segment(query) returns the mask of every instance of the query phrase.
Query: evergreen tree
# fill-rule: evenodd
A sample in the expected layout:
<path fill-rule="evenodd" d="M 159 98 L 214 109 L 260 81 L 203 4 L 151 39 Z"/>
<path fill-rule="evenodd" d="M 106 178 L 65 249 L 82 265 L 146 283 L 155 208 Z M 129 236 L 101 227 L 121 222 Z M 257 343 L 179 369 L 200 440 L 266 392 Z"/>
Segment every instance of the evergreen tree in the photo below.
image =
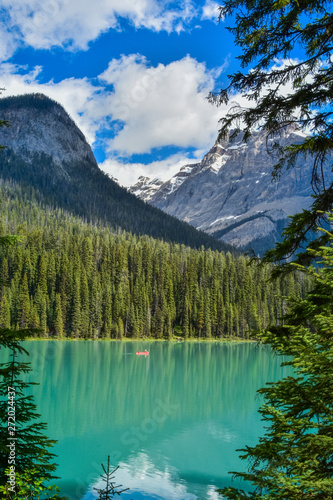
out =
<path fill-rule="evenodd" d="M 121 490 L 119 489 L 123 485 L 118 485 L 113 481 L 114 477 L 113 474 L 117 471 L 119 467 L 114 468 L 116 469 L 111 470 L 110 465 L 110 456 L 108 456 L 108 462 L 106 468 L 102 463 L 101 465 L 105 475 L 100 475 L 105 483 L 105 488 L 93 488 L 99 493 L 98 500 L 111 500 L 116 495 L 120 496 L 124 492 L 130 488 L 125 488 Z"/>
<path fill-rule="evenodd" d="M 80 299 L 81 305 L 81 326 L 83 332 L 88 332 L 90 324 L 90 312 L 89 289 L 88 285 L 87 274 L 84 267 L 82 265 L 81 270 L 81 282 L 80 286 L 81 290 L 81 295 Z"/>
<path fill-rule="evenodd" d="M 118 320 L 117 329 L 117 333 L 116 338 L 118 338 L 122 339 L 124 335 L 124 325 L 122 319 L 123 318 L 119 318 Z"/>
<path fill-rule="evenodd" d="M 284 325 L 275 326 L 256 334 L 263 344 L 271 345 L 274 353 L 284 356 L 292 356 L 281 364 L 293 367 L 294 374 L 275 383 L 271 383 L 258 391 L 266 398 L 260 412 L 267 426 L 265 434 L 256 446 L 246 446 L 242 458 L 250 460 L 249 472 L 233 474 L 251 483 L 254 489 L 250 493 L 234 488 L 222 489 L 223 498 L 238 500 L 250 498 L 268 500 L 276 499 L 285 500 L 308 500 L 333 499 L 333 406 L 332 402 L 333 380 L 332 336 L 333 328 L 333 234 L 325 232 L 331 243 L 317 251 L 308 251 L 309 256 L 318 259 L 321 267 L 317 269 L 313 267 L 307 268 L 298 265 L 298 269 L 314 279 L 314 288 L 306 294 L 305 299 L 289 297 L 290 309 L 284 317 Z"/>
<path fill-rule="evenodd" d="M 184 338 L 184 339 L 188 339 L 189 335 L 189 313 L 188 309 L 189 307 L 187 297 L 185 299 L 185 307 L 183 319 L 183 326 L 182 331 Z"/>
<path fill-rule="evenodd" d="M 30 300 L 28 284 L 27 276 L 26 272 L 23 277 L 20 293 L 19 318 L 18 316 L 19 325 L 21 329 L 27 328 L 29 326 L 30 314 Z"/>
<path fill-rule="evenodd" d="M 6 329 L 10 328 L 10 324 L 11 320 L 10 315 L 10 306 L 5 294 L 4 294 L 1 301 L 0 306 L 0 328 L 4 328 Z"/>
<path fill-rule="evenodd" d="M 56 295 L 55 302 L 55 313 L 54 328 L 56 336 L 62 339 L 64 331 L 63 326 L 62 308 L 61 301 L 61 297 L 59 293 Z"/>
<path fill-rule="evenodd" d="M 268 139 L 272 139 L 272 152 L 277 154 L 277 162 L 273 172 L 275 177 L 279 177 L 282 168 L 294 166 L 297 159 L 308 156 L 313 154 L 313 169 L 312 182 L 315 194 L 312 207 L 293 216 L 285 234 L 284 240 L 267 253 L 266 259 L 281 261 L 303 245 L 311 231 L 315 231 L 326 211 L 331 210 L 333 201 L 333 185 L 331 173 L 333 145 L 332 141 L 333 127 L 331 106 L 333 86 L 331 75 L 333 68 L 332 48 L 333 36 L 333 20 L 332 3 L 328 0 L 309 0 L 300 2 L 289 0 L 278 1 L 274 0 L 225 0 L 220 10 L 221 20 L 231 15 L 235 21 L 235 26 L 228 29 L 234 34 L 236 44 L 241 47 L 242 54 L 238 57 L 244 70 L 231 74 L 229 87 L 211 98 L 218 103 L 226 103 L 239 92 L 250 104 L 246 107 L 236 105 L 231 107 L 229 112 L 222 120 L 221 137 L 236 125 L 235 134 L 239 131 L 239 123 L 244 125 L 244 142 L 258 126 L 267 132 Z M 311 130 L 311 135 L 284 149 L 278 144 L 281 131 L 290 124 L 305 131 Z M 317 248 L 328 240 L 325 234 L 310 244 L 312 248 Z M 309 254 L 298 253 L 296 261 L 305 263 Z"/>
<path fill-rule="evenodd" d="M 103 337 L 110 338 L 112 327 L 112 292 L 111 287 L 110 285 L 106 285 L 104 292 L 103 303 L 103 325 L 102 329 L 103 333 Z"/>
<path fill-rule="evenodd" d="M 199 295 L 198 309 L 197 324 L 199 338 L 201 337 L 203 328 L 205 323 L 204 322 L 204 308 L 205 302 L 204 298 L 203 289 L 201 288 L 198 295 Z"/>
<path fill-rule="evenodd" d="M 35 421 L 41 416 L 37 413 L 33 396 L 25 396 L 25 390 L 34 384 L 30 382 L 24 382 L 21 378 L 23 374 L 31 372 L 30 364 L 17 361 L 17 354 L 28 354 L 20 342 L 33 333 L 31 330 L 15 331 L 3 327 L 0 331 L 0 348 L 8 349 L 11 357 L 9 363 L 0 363 L 0 491 L 4 499 L 12 500 L 41 498 L 49 498 L 53 500 L 60 500 L 56 487 L 44 484 L 54 477 L 53 473 L 57 465 L 51 462 L 55 456 L 48 450 L 56 442 L 46 437 L 43 433 L 46 427 L 45 423 Z M 0 236 L 0 247 L 13 245 L 21 240 L 18 236 Z M 13 451 L 15 456 L 15 465 L 13 465 L 12 459 Z"/>
<path fill-rule="evenodd" d="M 46 424 L 39 421 L 40 416 L 37 411 L 33 396 L 26 396 L 26 390 L 35 383 L 22 381 L 22 376 L 29 373 L 31 369 L 29 364 L 17 361 L 17 355 L 29 354 L 21 345 L 22 340 L 32 333 L 28 330 L 17 332 L 3 328 L 0 332 L 0 347 L 10 349 L 12 359 L 7 363 L 1 363 L 0 368 L 0 490 L 4 499 L 26 499 L 45 498 L 60 499 L 57 488 L 45 484 L 51 479 L 56 478 L 53 474 L 57 466 L 52 462 L 55 455 L 48 450 L 56 443 L 43 434 Z M 15 461 L 11 461 L 14 455 Z"/>
<path fill-rule="evenodd" d="M 92 280 L 90 299 L 90 323 L 93 333 L 93 338 L 99 338 L 102 327 L 102 293 L 100 280 L 99 275 L 94 273 Z M 83 328 L 82 321 L 81 323 L 81 328 Z"/>
<path fill-rule="evenodd" d="M 77 338 L 81 332 L 81 309 L 80 286 L 80 276 L 77 272 L 74 278 L 74 280 L 72 307 L 71 324 L 72 336 Z"/>
<path fill-rule="evenodd" d="M 9 274 L 8 273 L 8 261 L 6 257 L 4 257 L 2 262 L 1 269 L 1 276 L 0 274 L 1 285 L 4 286 L 8 285 Z"/>
<path fill-rule="evenodd" d="M 37 273 L 38 271 L 37 284 L 38 287 L 44 295 L 46 295 L 48 291 L 47 284 L 47 269 L 51 269 L 52 268 L 47 268 L 46 259 L 44 253 L 43 253 L 40 258 Z"/>
<path fill-rule="evenodd" d="M 32 298 L 31 297 L 30 306 L 30 318 L 29 327 L 33 329 L 35 329 L 39 328 L 40 324 L 40 320 L 38 314 L 36 306 L 34 303 Z"/>
<path fill-rule="evenodd" d="M 3 327 L 0 331 L 0 348 L 9 350 L 11 358 L 9 362 L 0 364 L 0 491 L 4 499 L 12 500 L 41 498 L 40 496 L 54 500 L 60 500 L 56 487 L 44 484 L 54 477 L 53 473 L 56 467 L 51 461 L 55 456 L 47 449 L 55 443 L 43 434 L 46 424 L 37 421 L 41 415 L 37 414 L 33 396 L 25 396 L 25 389 L 29 388 L 34 383 L 22 381 L 21 376 L 31 371 L 30 364 L 17 361 L 17 355 L 28 354 L 20 342 L 33 333 L 30 329 L 18 332 Z M 13 245 L 21 239 L 15 236 L 0 236 L 0 247 Z M 15 464 L 13 467 L 11 457 L 14 449 Z"/>
<path fill-rule="evenodd" d="M 15 469 L 18 473 L 22 473 L 34 467 L 40 471 L 41 476 L 49 478 L 55 477 L 51 474 L 55 470 L 56 466 L 50 462 L 55 456 L 47 449 L 56 442 L 49 439 L 42 433 L 46 427 L 46 423 L 33 422 L 41 417 L 36 411 L 36 406 L 32 396 L 25 396 L 26 390 L 34 384 L 30 382 L 23 382 L 22 375 L 32 371 L 29 364 L 17 361 L 17 353 L 28 354 L 26 350 L 19 344 L 21 334 L 14 337 L 12 334 L 12 347 L 11 345 L 12 359 L 7 363 L 1 363 L 0 368 L 1 381 L 0 384 L 0 394 L 1 398 L 0 407 L 1 435 L 1 449 L 0 476 L 4 478 L 4 472 L 8 465 L 8 445 L 9 436 L 7 427 L 8 421 L 8 401 L 12 400 L 15 411 L 15 423 L 13 427 L 12 435 L 16 438 L 15 447 Z M 0 335 L 9 335 L 11 331 L 1 330 Z M 11 399 L 8 395 L 10 391 Z"/>
<path fill-rule="evenodd" d="M 219 293 L 217 297 L 217 316 L 218 320 L 217 321 L 217 336 L 221 338 L 224 334 L 225 322 L 225 311 L 223 302 L 223 298 L 221 293 Z"/>
<path fill-rule="evenodd" d="M 266 326 L 276 315 L 280 319 L 284 309 L 283 300 L 277 298 L 277 294 L 285 295 L 289 291 L 298 296 L 308 287 L 307 281 L 296 275 L 269 285 L 267 281 L 272 265 L 260 267 L 248 266 L 249 258 L 202 249 L 196 250 L 178 245 L 173 245 L 144 236 L 139 238 L 124 232 L 116 235 L 111 229 L 97 225 L 90 225 L 69 215 L 26 201 L 16 186 L 0 184 L 0 203 L 4 219 L 15 230 L 28 219 L 26 239 L 18 246 L 0 250 L 0 267 L 5 281 L 0 282 L 0 324 L 19 328 L 23 325 L 40 328 L 39 335 L 59 337 L 62 329 L 64 337 L 104 338 L 109 336 L 118 338 L 122 336 L 172 338 L 175 331 L 182 329 L 185 338 L 231 335 L 245 337 L 250 328 L 259 324 L 256 319 L 260 318 L 261 326 Z"/>
<path fill-rule="evenodd" d="M 47 317 L 47 297 L 44 295 L 42 295 L 40 306 L 40 330 L 44 337 L 46 337 L 48 332 Z"/>

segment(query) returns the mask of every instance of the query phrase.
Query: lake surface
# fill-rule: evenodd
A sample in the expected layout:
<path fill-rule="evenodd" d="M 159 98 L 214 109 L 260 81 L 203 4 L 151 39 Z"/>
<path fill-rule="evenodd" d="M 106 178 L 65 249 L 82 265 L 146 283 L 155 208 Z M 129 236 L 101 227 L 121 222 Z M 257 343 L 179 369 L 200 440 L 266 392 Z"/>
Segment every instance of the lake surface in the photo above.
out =
<path fill-rule="evenodd" d="M 106 464 L 109 454 L 113 466 L 120 466 L 116 474 L 116 482 L 131 489 L 120 498 L 127 499 L 189 500 L 221 498 L 215 489 L 231 484 L 232 479 L 228 472 L 234 470 L 243 470 L 246 465 L 239 458 L 236 449 L 255 444 L 262 433 L 262 425 L 257 410 L 261 402 L 255 392 L 268 381 L 275 381 L 290 372 L 280 366 L 281 358 L 272 356 L 267 348 L 258 348 L 255 344 L 219 343 L 123 342 L 61 341 L 35 342 L 25 342 L 34 370 L 29 379 L 41 383 L 33 389 L 42 420 L 48 422 L 47 436 L 59 440 L 54 450 L 58 456 L 58 475 L 62 477 L 57 483 L 70 500 L 92 500 L 97 497 L 92 488 L 104 486 L 99 477 L 102 472 L 101 463 Z M 136 356 L 135 352 L 147 348 L 150 352 L 150 356 Z"/>

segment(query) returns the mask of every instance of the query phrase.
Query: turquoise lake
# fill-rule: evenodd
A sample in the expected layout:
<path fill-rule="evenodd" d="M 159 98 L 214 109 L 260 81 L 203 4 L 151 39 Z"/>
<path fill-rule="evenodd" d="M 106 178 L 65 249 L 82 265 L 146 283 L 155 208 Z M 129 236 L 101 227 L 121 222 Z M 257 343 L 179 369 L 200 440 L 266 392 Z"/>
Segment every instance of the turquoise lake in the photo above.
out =
<path fill-rule="evenodd" d="M 41 383 L 33 389 L 38 410 L 48 425 L 46 435 L 59 441 L 54 450 L 58 457 L 57 475 L 61 477 L 56 483 L 70 500 L 93 500 L 97 495 L 92 488 L 104 486 L 99 477 L 102 472 L 101 463 L 106 464 L 108 455 L 113 466 L 119 466 L 115 482 L 131 489 L 120 497 L 126 499 L 191 500 L 202 499 L 213 500 L 223 498 L 216 493 L 216 489 L 230 484 L 239 485 L 228 472 L 245 468 L 247 464 L 240 460 L 236 449 L 255 444 L 264 430 L 257 411 L 261 402 L 256 393 L 257 389 L 288 374 L 290 369 L 279 367 L 282 359 L 271 354 L 268 348 L 259 348 L 253 343 L 236 343 L 108 342 L 32 341 L 25 343 L 33 369 L 29 379 Z M 149 356 L 136 356 L 136 351 L 146 349 L 150 352 Z"/>

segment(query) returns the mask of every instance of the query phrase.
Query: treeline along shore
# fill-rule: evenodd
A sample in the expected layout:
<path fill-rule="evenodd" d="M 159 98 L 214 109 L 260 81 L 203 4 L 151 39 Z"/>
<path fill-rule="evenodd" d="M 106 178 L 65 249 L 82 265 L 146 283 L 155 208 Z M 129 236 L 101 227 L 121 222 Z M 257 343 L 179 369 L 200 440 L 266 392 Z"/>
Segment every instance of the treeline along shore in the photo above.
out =
<path fill-rule="evenodd" d="M 183 245 L 168 243 L 145 236 L 137 236 L 96 223 L 88 223 L 59 209 L 44 206 L 34 198 L 33 193 L 27 195 L 18 185 L 2 182 L 0 186 L 0 234 L 17 234 L 23 237 L 18 245 L 0 249 L 0 273 L 1 283 L 0 306 L 0 328 L 39 328 L 39 336 L 46 338 L 118 339 L 151 337 L 158 339 L 172 339 L 175 335 L 187 338 L 220 338 L 232 336 L 247 339 L 251 330 L 279 321 L 286 308 L 282 295 L 302 296 L 310 287 L 310 281 L 299 274 L 290 274 L 285 278 L 269 281 L 271 266 L 248 265 L 248 259 L 242 255 L 202 249 L 192 249 Z"/>

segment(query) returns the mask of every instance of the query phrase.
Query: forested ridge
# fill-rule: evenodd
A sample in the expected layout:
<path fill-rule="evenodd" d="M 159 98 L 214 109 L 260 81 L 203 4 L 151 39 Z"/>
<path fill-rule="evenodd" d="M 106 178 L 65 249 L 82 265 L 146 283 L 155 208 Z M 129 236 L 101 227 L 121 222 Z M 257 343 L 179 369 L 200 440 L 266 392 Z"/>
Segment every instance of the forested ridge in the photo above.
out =
<path fill-rule="evenodd" d="M 1 178 L 19 183 L 26 191 L 32 188 L 40 201 L 51 206 L 60 207 L 92 222 L 101 221 L 115 228 L 119 227 L 138 235 L 147 234 L 155 238 L 162 238 L 167 241 L 181 243 L 197 248 L 204 247 L 218 250 L 233 251 L 232 247 L 182 221 L 165 213 L 161 210 L 142 201 L 112 180 L 98 166 L 91 150 L 82 133 L 76 126 L 61 105 L 40 93 L 0 98 L 0 116 L 9 121 L 10 127 L 0 128 L 0 144 L 6 145 L 0 156 L 0 174 Z M 55 160 L 57 155 L 61 157 L 60 163 Z M 51 142 L 54 150 L 48 150 Z M 28 149 L 32 143 L 34 148 Z"/>
<path fill-rule="evenodd" d="M 269 281 L 270 267 L 247 266 L 247 257 L 203 249 L 197 250 L 177 244 L 171 244 L 145 236 L 139 237 L 123 231 L 116 232 L 102 224 L 90 224 L 59 209 L 44 208 L 38 201 L 28 200 L 20 186 L 3 182 L 0 187 L 1 223 L 0 234 L 18 234 L 23 237 L 21 243 L 13 247 L 0 248 L 1 293 L 0 310 L 0 327 L 41 329 L 40 335 L 53 337 L 100 338 L 142 337 L 171 338 L 174 334 L 186 337 L 222 337 L 232 335 L 247 338 L 250 329 L 262 327 L 282 316 L 284 305 L 280 295 L 298 295 L 310 286 L 294 273 L 273 283 Z"/>

